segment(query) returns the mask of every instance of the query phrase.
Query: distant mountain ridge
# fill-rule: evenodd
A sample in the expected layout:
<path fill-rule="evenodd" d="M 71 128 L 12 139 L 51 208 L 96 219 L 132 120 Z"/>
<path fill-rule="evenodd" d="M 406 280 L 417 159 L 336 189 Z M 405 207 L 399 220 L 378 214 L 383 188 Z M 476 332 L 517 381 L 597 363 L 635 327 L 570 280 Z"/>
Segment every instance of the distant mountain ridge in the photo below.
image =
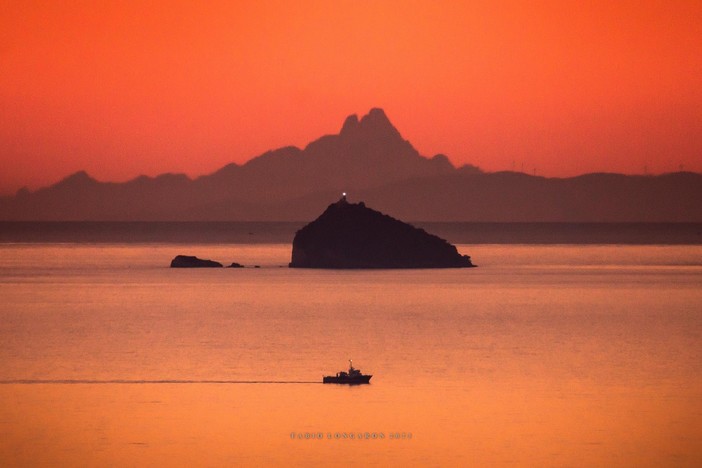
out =
<path fill-rule="evenodd" d="M 454 167 L 446 156 L 423 157 L 394 127 L 383 110 L 375 108 L 360 119 L 355 114 L 347 117 L 339 133 L 323 136 L 302 149 L 291 146 L 269 151 L 240 165 L 232 163 L 211 174 L 192 179 L 183 174 L 163 174 L 156 177 L 141 176 L 124 183 L 98 182 L 82 170 L 51 186 L 32 192 L 22 188 L 15 197 L 0 198 L 0 220 L 189 221 L 241 220 L 246 221 L 297 221 L 310 219 L 345 190 L 353 200 L 364 200 L 383 211 L 403 219 L 429 221 L 508 221 L 605 222 L 631 221 L 650 222 L 702 222 L 702 174 L 683 172 L 654 176 L 631 176 L 616 174 L 591 174 L 570 178 L 543 178 L 515 172 L 484 173 L 474 166 Z"/>

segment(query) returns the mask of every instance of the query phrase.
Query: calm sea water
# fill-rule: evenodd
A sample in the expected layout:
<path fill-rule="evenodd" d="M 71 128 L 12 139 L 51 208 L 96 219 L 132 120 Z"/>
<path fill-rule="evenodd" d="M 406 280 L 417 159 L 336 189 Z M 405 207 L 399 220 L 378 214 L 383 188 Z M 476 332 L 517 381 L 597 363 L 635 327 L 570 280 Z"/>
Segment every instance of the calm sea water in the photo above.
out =
<path fill-rule="evenodd" d="M 456 270 L 310 271 L 284 268 L 291 256 L 288 243 L 3 243 L 0 251 L 0 466 L 317 466 L 697 466 L 702 465 L 702 245 L 458 245 L 480 268 Z M 177 253 L 261 267 L 239 269 L 171 270 L 167 265 Z M 320 384 L 322 375 L 345 369 L 350 357 L 363 372 L 374 374 L 370 385 L 351 387 Z"/>

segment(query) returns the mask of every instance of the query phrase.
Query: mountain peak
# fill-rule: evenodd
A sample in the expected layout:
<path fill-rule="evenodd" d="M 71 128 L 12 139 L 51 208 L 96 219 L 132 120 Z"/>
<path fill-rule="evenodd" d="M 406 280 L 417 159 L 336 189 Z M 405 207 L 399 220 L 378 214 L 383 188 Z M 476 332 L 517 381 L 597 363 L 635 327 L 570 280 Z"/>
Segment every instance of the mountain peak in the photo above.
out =
<path fill-rule="evenodd" d="M 86 180 L 91 179 L 91 178 L 88 173 L 84 170 L 80 170 L 66 177 L 65 180 Z"/>
<path fill-rule="evenodd" d="M 66 177 L 55 185 L 61 184 L 68 185 L 85 184 L 92 183 L 96 182 L 85 170 L 80 170 Z"/>
<path fill-rule="evenodd" d="M 347 117 L 341 130 L 340 135 L 345 136 L 359 136 L 365 139 L 374 139 L 378 138 L 385 139 L 389 138 L 393 139 L 402 138 L 398 130 L 395 128 L 386 115 L 383 109 L 379 108 L 373 108 L 359 120 L 357 115 L 353 114 Z"/>
<path fill-rule="evenodd" d="M 344 123 L 340 132 L 340 135 L 348 134 L 354 132 L 358 128 L 359 122 L 358 116 L 356 114 L 352 114 L 347 117 Z"/>
<path fill-rule="evenodd" d="M 381 108 L 371 108 L 368 114 L 363 117 L 363 120 L 374 120 L 378 122 L 384 121 L 388 124 L 391 124 L 383 109 Z"/>
<path fill-rule="evenodd" d="M 368 131 L 371 131 L 375 133 L 390 133 L 399 137 L 400 134 L 390 121 L 383 110 L 379 108 L 372 108 L 367 115 L 363 116 L 359 124 L 363 128 Z"/>

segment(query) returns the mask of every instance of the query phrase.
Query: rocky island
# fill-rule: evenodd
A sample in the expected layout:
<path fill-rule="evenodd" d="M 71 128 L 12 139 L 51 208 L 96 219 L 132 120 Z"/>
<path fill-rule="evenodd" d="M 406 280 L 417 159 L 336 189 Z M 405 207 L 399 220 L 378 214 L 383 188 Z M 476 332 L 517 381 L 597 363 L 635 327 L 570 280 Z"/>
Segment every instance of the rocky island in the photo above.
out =
<path fill-rule="evenodd" d="M 224 266 L 220 263 L 215 261 L 205 259 L 201 259 L 194 256 L 178 255 L 171 262 L 171 268 L 220 268 Z"/>
<path fill-rule="evenodd" d="M 293 241 L 292 257 L 289 267 L 294 268 L 368 269 L 377 268 L 453 268 L 474 267 L 469 256 L 459 254 L 455 246 L 437 236 L 367 207 L 363 202 L 349 203 L 344 195 L 339 201 L 330 205 L 318 218 L 297 231 Z"/>

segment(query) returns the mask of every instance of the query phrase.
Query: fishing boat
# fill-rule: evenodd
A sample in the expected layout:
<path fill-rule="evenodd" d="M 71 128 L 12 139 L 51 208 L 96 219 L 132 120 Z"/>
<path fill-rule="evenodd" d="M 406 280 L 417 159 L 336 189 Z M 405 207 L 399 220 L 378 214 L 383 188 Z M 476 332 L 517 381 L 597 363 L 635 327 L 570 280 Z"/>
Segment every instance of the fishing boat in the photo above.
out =
<path fill-rule="evenodd" d="M 323 383 L 350 384 L 369 384 L 372 375 L 363 375 L 359 369 L 355 369 L 352 364 L 352 360 L 349 360 L 349 367 L 348 372 L 344 371 L 340 371 L 334 376 L 323 376 Z"/>

